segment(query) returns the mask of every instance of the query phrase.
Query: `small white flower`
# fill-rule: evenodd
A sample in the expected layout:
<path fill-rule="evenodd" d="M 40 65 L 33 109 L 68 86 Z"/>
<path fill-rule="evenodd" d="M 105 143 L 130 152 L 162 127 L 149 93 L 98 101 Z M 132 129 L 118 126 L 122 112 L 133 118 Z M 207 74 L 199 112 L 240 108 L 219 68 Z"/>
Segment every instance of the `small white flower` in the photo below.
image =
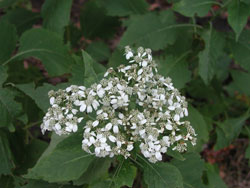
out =
<path fill-rule="evenodd" d="M 98 126 L 99 122 L 98 120 L 95 120 L 92 125 L 94 126 L 92 127 L 94 127 Z"/>
<path fill-rule="evenodd" d="M 113 132 L 115 133 L 119 133 L 119 129 L 117 125 L 114 125 L 113 128 Z"/>
<path fill-rule="evenodd" d="M 131 58 L 132 56 L 133 58 L 133 54 L 130 50 L 127 54 L 126 52 L 126 58 L 127 60 Z"/>
<path fill-rule="evenodd" d="M 167 130 L 172 130 L 173 128 L 171 124 L 169 123 L 168 122 L 165 126 Z"/>
<path fill-rule="evenodd" d="M 55 102 L 55 97 L 51 97 L 50 99 L 50 103 L 52 106 Z"/>
<path fill-rule="evenodd" d="M 116 139 L 112 134 L 111 136 L 110 134 L 109 139 L 111 142 L 115 142 L 116 140 Z"/>
<path fill-rule="evenodd" d="M 111 130 L 112 126 L 112 123 L 108 123 L 107 125 L 106 123 L 105 130 L 107 131 Z"/>
<path fill-rule="evenodd" d="M 133 145 L 129 144 L 127 147 L 127 151 L 129 151 L 133 150 L 134 146 L 133 148 Z"/>

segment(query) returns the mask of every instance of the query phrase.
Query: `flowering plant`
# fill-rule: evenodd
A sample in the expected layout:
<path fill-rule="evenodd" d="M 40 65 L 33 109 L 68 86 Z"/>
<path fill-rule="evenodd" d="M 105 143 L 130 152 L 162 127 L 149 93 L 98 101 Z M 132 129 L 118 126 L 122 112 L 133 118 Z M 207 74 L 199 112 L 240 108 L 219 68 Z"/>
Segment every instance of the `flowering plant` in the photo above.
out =
<path fill-rule="evenodd" d="M 57 135 L 68 134 L 78 131 L 78 124 L 85 119 L 86 124 L 83 128 L 82 150 L 100 157 L 121 155 L 126 158 L 132 155 L 132 151 L 138 147 L 140 151 L 150 162 L 154 163 L 162 160 L 162 154 L 166 153 L 168 149 L 183 152 L 187 150 L 187 141 L 191 142 L 192 146 L 196 144 L 196 134 L 189 121 L 182 121 L 183 116 L 188 116 L 187 103 L 184 96 L 181 96 L 179 91 L 173 85 L 170 78 L 165 78 L 157 73 L 157 66 L 152 57 L 151 50 L 139 47 L 135 53 L 128 45 L 125 49 L 125 56 L 128 61 L 128 65 L 120 65 L 117 69 L 109 68 L 100 82 L 94 84 L 89 88 L 82 86 L 71 85 L 64 90 L 50 91 L 49 96 L 51 106 L 43 119 L 41 127 L 43 133 L 46 131 L 55 131 Z"/>

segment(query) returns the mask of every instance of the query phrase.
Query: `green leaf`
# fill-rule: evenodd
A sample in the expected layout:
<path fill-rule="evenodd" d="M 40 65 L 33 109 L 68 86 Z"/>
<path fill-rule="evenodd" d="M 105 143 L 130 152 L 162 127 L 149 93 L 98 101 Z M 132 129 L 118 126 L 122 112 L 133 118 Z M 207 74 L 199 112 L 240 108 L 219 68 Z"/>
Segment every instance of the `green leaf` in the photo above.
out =
<path fill-rule="evenodd" d="M 246 119 L 248 119 L 250 115 L 249 112 L 246 112 L 245 114 L 240 117 L 236 118 L 231 118 L 226 120 L 218 125 L 216 129 L 217 140 L 215 145 L 213 149 L 218 150 L 228 146 L 233 140 L 237 138 L 241 131 L 242 127 L 244 124 Z"/>
<path fill-rule="evenodd" d="M 108 67 L 112 67 L 115 68 L 122 64 L 126 65 L 125 64 L 127 63 L 126 59 L 124 55 L 124 51 L 117 48 L 112 54 L 108 62 Z"/>
<path fill-rule="evenodd" d="M 77 85 L 84 85 L 84 78 L 85 80 L 84 74 L 85 70 L 84 63 L 82 59 L 83 58 L 75 55 L 73 55 L 73 59 L 75 60 L 74 62 L 76 63 L 72 64 L 72 69 L 71 71 L 72 77 L 71 77 L 69 82 L 72 84 Z"/>
<path fill-rule="evenodd" d="M 191 27 L 189 28 L 179 28 L 178 31 L 176 40 L 174 44 L 173 45 L 169 45 L 166 50 L 166 54 L 169 55 L 171 54 L 172 55 L 176 57 L 180 57 L 186 53 L 187 53 L 186 55 L 190 52 L 191 52 L 193 40 L 193 28 Z"/>
<path fill-rule="evenodd" d="M 1 188 L 11 188 L 15 187 L 14 182 L 14 178 L 13 177 L 9 175 L 10 176 L 0 176 L 0 182 Z"/>
<path fill-rule="evenodd" d="M 37 161 L 48 146 L 48 143 L 44 141 L 37 139 L 33 139 L 27 146 L 26 144 L 23 152 L 26 152 L 23 154 L 21 166 L 21 170 L 22 170 L 26 173 L 27 173 L 27 169 L 33 167 L 36 163 Z"/>
<path fill-rule="evenodd" d="M 120 0 L 112 1 L 114 0 L 109 0 L 104 4 L 106 5 L 105 8 L 107 9 L 108 15 L 115 16 L 126 16 L 134 14 L 142 14 L 146 13 L 149 6 L 145 0 Z"/>
<path fill-rule="evenodd" d="M 80 178 L 78 180 L 74 181 L 74 185 L 92 184 L 92 183 L 96 182 L 105 175 L 108 174 L 108 171 L 111 164 L 111 159 L 109 158 L 95 158 L 89 166 L 86 172 L 84 172 Z"/>
<path fill-rule="evenodd" d="M 90 39 L 94 39 L 97 37 L 104 38 L 104 39 L 112 37 L 115 32 L 116 32 L 116 28 L 119 26 L 119 22 L 117 18 L 109 16 L 106 14 L 106 10 L 102 7 L 95 1 L 88 1 L 84 6 L 84 7 L 81 12 L 80 19 L 82 32 L 84 37 Z"/>
<path fill-rule="evenodd" d="M 205 45 L 205 49 L 199 53 L 199 73 L 205 83 L 207 84 L 211 81 L 213 77 L 215 72 L 215 68 L 216 64 L 220 63 L 218 60 L 222 53 L 224 46 L 224 39 L 221 34 L 212 29 L 212 26 L 210 26 L 210 29 L 205 31 L 202 35 L 203 40 L 204 38 Z"/>
<path fill-rule="evenodd" d="M 34 57 L 41 60 L 49 74 L 50 75 L 52 76 L 64 74 L 69 72 L 69 67 L 73 60 L 72 59 L 70 55 L 67 47 L 63 45 L 63 41 L 61 40 L 59 36 L 52 32 L 44 29 L 38 28 L 40 29 L 32 29 L 28 31 L 27 31 L 21 36 L 20 43 L 20 47 L 18 53 L 11 59 L 19 58 L 23 58 Z"/>
<path fill-rule="evenodd" d="M 21 187 L 24 188 L 79 188 L 79 187 L 71 185 L 63 184 L 49 183 L 44 181 L 34 180 L 28 180 L 28 183 L 24 186 Z M 80 188 L 82 188 L 81 186 Z"/>
<path fill-rule="evenodd" d="M 9 23 L 4 21 L 0 21 L 0 45 L 1 43 L 0 48 L 0 65 L 4 63 L 5 61 L 11 57 L 12 53 L 14 50 L 16 46 L 17 38 L 16 30 L 14 26 Z"/>
<path fill-rule="evenodd" d="M 184 161 L 185 159 L 181 153 L 175 150 L 169 149 L 168 149 L 166 154 L 172 157 L 177 160 Z"/>
<path fill-rule="evenodd" d="M 184 153 L 185 160 L 183 161 L 177 160 L 175 159 L 171 161 L 171 165 L 172 164 L 178 168 L 182 175 L 183 179 L 183 183 L 185 188 L 201 188 L 203 187 L 202 182 L 202 176 L 204 168 L 204 161 L 201 159 L 199 154 L 195 153 L 186 153 L 185 155 Z"/>
<path fill-rule="evenodd" d="M 98 62 L 105 61 L 110 57 L 110 50 L 108 46 L 108 45 L 103 42 L 93 42 L 86 48 L 86 52 Z"/>
<path fill-rule="evenodd" d="M 99 80 L 97 73 L 103 74 L 104 73 L 106 69 L 100 64 L 96 63 L 88 53 L 82 50 L 82 55 L 85 68 L 84 77 L 85 77 L 84 81 L 84 85 L 87 87 L 91 86 L 94 83 L 98 82 Z"/>
<path fill-rule="evenodd" d="M 14 163 L 13 162 L 12 154 L 10 148 L 9 142 L 7 136 L 2 132 L 0 132 L 0 162 L 1 160 L 0 167 L 0 177 L 3 174 L 7 175 L 8 174 L 12 174 L 11 170 L 15 167 Z"/>
<path fill-rule="evenodd" d="M 158 162 L 154 164 L 148 162 L 147 159 L 142 158 L 144 157 L 140 157 L 144 162 L 145 163 L 144 168 L 143 178 L 147 185 L 151 188 L 183 188 L 183 183 L 182 176 L 179 170 L 174 166 L 170 164 L 161 162 Z"/>
<path fill-rule="evenodd" d="M 173 9 L 183 15 L 188 17 L 192 17 L 196 15 L 196 14 L 200 17 L 202 17 L 206 15 L 210 9 L 212 5 L 214 2 L 214 0 L 207 0 L 203 1 L 197 0 L 182 0 L 174 4 Z"/>
<path fill-rule="evenodd" d="M 40 15 L 39 13 L 35 13 L 31 11 L 21 8 L 17 8 L 12 10 L 7 11 L 7 13 L 1 17 L 2 22 L 3 21 L 7 21 L 12 24 L 15 25 L 18 35 L 20 35 L 25 31 L 29 29 L 40 19 Z"/>
<path fill-rule="evenodd" d="M 250 82 L 250 74 L 245 72 L 233 70 L 232 69 L 231 74 L 233 78 L 233 82 L 234 86 L 236 86 L 237 91 L 243 94 L 245 94 L 249 96 L 250 96 L 250 88 L 245 86 Z"/>
<path fill-rule="evenodd" d="M 157 50 L 165 48 L 168 44 L 173 44 L 176 38 L 176 28 L 180 26 L 180 25 L 175 24 L 175 18 L 173 12 L 169 10 L 165 11 L 161 11 L 160 14 L 152 13 L 150 13 L 134 18 L 124 34 L 120 42 L 120 45 L 123 46 L 135 44 L 138 46 L 148 47 L 154 50 Z"/>
<path fill-rule="evenodd" d="M 228 22 L 229 24 L 233 29 L 236 34 L 236 39 L 237 41 L 241 33 L 247 22 L 248 18 L 250 15 L 250 6 L 243 3 L 238 0 L 232 0 L 228 7 Z"/>
<path fill-rule="evenodd" d="M 44 85 L 39 87 L 35 89 L 35 87 L 34 83 L 30 83 L 26 84 L 20 84 L 15 86 L 19 89 L 34 100 L 38 107 L 43 110 L 44 113 L 46 113 L 50 105 L 49 103 L 48 92 L 51 90 L 55 90 L 62 89 L 66 87 L 66 84 L 60 84 L 56 86 L 55 86 L 48 84 L 45 83 Z"/>
<path fill-rule="evenodd" d="M 250 0 L 240 0 L 243 2 L 247 4 L 250 4 Z"/>
<path fill-rule="evenodd" d="M 1 0 L 0 3 L 0 8 L 6 8 L 10 6 L 16 2 L 18 0 Z"/>
<path fill-rule="evenodd" d="M 13 124 L 12 123 L 15 118 L 21 113 L 21 104 L 16 102 L 14 99 L 15 97 L 15 93 L 12 91 L 8 89 L 2 88 L 0 86 L 0 112 L 1 116 L 0 121 L 0 127 L 8 127 L 12 132 L 13 128 Z"/>
<path fill-rule="evenodd" d="M 224 183 L 219 174 L 219 171 L 217 167 L 208 163 L 206 163 L 206 170 L 208 171 L 206 171 L 208 182 L 208 188 L 227 188 L 226 184 Z"/>
<path fill-rule="evenodd" d="M 208 129 L 205 121 L 201 113 L 196 109 L 193 106 L 189 105 L 188 110 L 189 114 L 186 118 L 191 124 L 193 128 L 194 128 L 197 135 L 197 145 L 195 147 L 197 151 L 201 151 L 202 149 L 203 144 L 208 141 L 209 135 Z"/>
<path fill-rule="evenodd" d="M 41 11 L 43 19 L 43 27 L 54 32 L 58 33 L 59 36 L 63 37 L 64 32 L 65 28 L 64 27 L 68 25 L 70 20 L 70 15 L 72 3 L 72 0 L 46 0 L 42 7 L 42 11 Z"/>
<path fill-rule="evenodd" d="M 92 162 L 93 158 L 91 155 L 83 151 L 81 145 L 82 133 L 75 133 L 64 139 L 55 146 L 50 149 L 50 152 L 46 151 L 46 155 L 43 155 L 34 167 L 30 169 L 27 175 L 25 175 L 25 178 L 36 179 L 41 179 L 50 182 L 58 182 L 74 180 L 78 179 L 87 169 L 90 163 Z"/>
<path fill-rule="evenodd" d="M 188 64 L 185 58 L 187 54 L 188 53 L 185 53 L 179 57 L 167 56 L 166 58 L 162 58 L 159 60 L 159 64 L 158 68 L 159 74 L 160 74 L 166 77 L 170 77 L 172 80 L 175 87 L 179 89 L 184 87 L 187 82 L 191 80 L 191 73 L 188 69 Z"/>
<path fill-rule="evenodd" d="M 235 63 L 238 63 L 245 69 L 249 71 L 250 71 L 250 36 L 250 30 L 244 30 L 240 36 L 238 41 L 232 40 L 230 42 L 232 50 L 233 56 L 236 60 L 237 62 Z"/>
<path fill-rule="evenodd" d="M 28 181 L 27 185 L 26 185 L 21 188 L 46 188 L 44 187 L 49 188 L 57 188 L 61 187 L 64 188 L 64 186 L 56 184 L 51 184 L 44 181 L 34 180 L 28 180 Z"/>
<path fill-rule="evenodd" d="M 136 171 L 137 171 L 136 167 L 131 164 L 130 163 L 128 160 L 123 160 L 119 165 L 117 168 L 117 171 L 116 171 L 112 180 L 114 183 L 114 188 L 119 188 L 126 185 L 126 186 L 131 187 L 133 186 L 133 183 L 136 176 Z"/>
<path fill-rule="evenodd" d="M 6 80 L 8 76 L 7 72 L 7 68 L 3 66 L 0 66 L 0 76 L 1 74 L 0 79 L 0 88 L 2 85 Z"/>

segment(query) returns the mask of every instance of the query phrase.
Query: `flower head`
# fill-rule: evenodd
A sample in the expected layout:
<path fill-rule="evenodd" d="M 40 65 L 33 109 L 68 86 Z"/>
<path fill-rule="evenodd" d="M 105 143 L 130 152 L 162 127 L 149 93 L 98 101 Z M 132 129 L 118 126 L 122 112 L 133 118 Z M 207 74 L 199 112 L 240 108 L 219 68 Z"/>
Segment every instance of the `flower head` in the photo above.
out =
<path fill-rule="evenodd" d="M 152 57 L 152 53 L 150 49 L 138 48 L 136 53 L 128 45 L 125 49 L 125 56 L 129 63 L 128 66 L 122 65 L 115 69 L 111 68 L 104 74 L 104 78 L 98 83 L 94 84 L 88 89 L 83 86 L 69 86 L 66 90 L 52 91 L 49 94 L 51 107 L 48 111 L 43 120 L 41 127 L 43 134 L 46 130 L 53 131 L 60 135 L 78 131 L 78 125 L 85 116 L 86 124 L 83 128 L 83 137 L 82 146 L 83 150 L 99 157 L 122 155 L 126 158 L 130 156 L 132 151 L 136 148 L 134 144 L 138 144 L 141 153 L 151 162 L 161 161 L 163 156 L 169 149 L 181 152 L 187 150 L 187 141 L 194 145 L 196 142 L 196 134 L 189 121 L 182 121 L 183 117 L 188 116 L 187 103 L 185 99 L 173 85 L 170 78 L 166 78 L 158 74 L 157 67 Z"/>

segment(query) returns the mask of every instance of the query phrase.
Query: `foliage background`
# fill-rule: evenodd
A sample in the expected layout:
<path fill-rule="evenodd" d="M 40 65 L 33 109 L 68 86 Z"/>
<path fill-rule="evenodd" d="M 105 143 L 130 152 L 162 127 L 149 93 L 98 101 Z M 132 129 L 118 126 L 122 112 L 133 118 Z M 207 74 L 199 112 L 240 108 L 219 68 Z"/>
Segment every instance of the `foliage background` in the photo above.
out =
<path fill-rule="evenodd" d="M 250 182 L 248 160 L 250 156 L 250 146 L 249 142 L 250 132 L 249 122 L 250 88 L 250 32 L 249 28 L 250 0 L 119 0 L 47 0 L 43 1 L 15 0 L 0 0 L 0 143 L 0 188 L 7 188 L 63 188 L 79 188 L 126 187 L 173 188 L 177 187 L 196 188 L 250 187 Z M 171 77 L 175 85 L 189 101 L 189 119 L 198 134 L 198 145 L 182 155 L 169 152 L 162 163 L 148 164 L 143 158 L 134 160 L 112 159 L 101 159 L 88 156 L 81 149 L 82 134 L 78 133 L 68 136 L 59 137 L 53 134 L 41 135 L 39 127 L 43 116 L 49 106 L 47 94 L 49 90 L 62 88 L 74 84 L 87 86 L 101 78 L 107 67 L 116 67 L 124 62 L 123 51 L 124 45 L 151 47 L 159 66 L 160 74 Z M 86 50 L 82 55 L 81 49 Z"/>

